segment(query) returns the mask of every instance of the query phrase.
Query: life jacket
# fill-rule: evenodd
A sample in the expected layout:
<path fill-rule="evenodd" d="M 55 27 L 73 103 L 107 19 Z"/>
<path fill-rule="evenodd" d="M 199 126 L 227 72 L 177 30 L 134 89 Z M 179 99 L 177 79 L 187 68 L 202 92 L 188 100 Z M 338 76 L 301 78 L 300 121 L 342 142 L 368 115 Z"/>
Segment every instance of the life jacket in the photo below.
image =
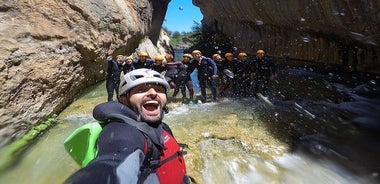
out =
<path fill-rule="evenodd" d="M 186 172 L 185 162 L 183 156 L 185 152 L 183 151 L 184 147 L 181 148 L 172 135 L 165 131 L 164 134 L 165 147 L 169 148 L 170 147 L 174 148 L 172 149 L 164 149 L 163 154 L 160 158 L 161 163 L 162 163 L 161 167 L 158 168 L 157 173 L 159 179 L 161 183 L 169 183 L 173 182 L 178 183 L 182 183 L 184 179 Z M 172 151 L 174 150 L 179 150 L 177 151 Z M 175 168 L 177 169 L 172 169 Z M 166 172 L 169 171 L 171 172 Z"/>
<path fill-rule="evenodd" d="M 152 173 L 156 173 L 161 184 L 162 183 L 184 183 L 186 178 L 186 171 L 185 162 L 183 156 L 186 152 L 182 149 L 187 148 L 187 145 L 177 143 L 172 134 L 165 130 L 164 129 L 163 135 L 164 133 L 164 144 L 165 148 L 159 157 L 159 159 L 152 158 L 153 153 L 155 149 L 151 147 L 152 143 L 149 143 L 149 138 L 145 140 L 150 148 L 146 149 L 148 150 L 143 149 L 146 154 L 146 158 L 143 165 L 140 169 L 141 173 L 140 179 L 147 176 Z M 147 160 L 148 159 L 148 163 L 145 163 Z"/>
<path fill-rule="evenodd" d="M 135 127 L 144 134 L 145 137 L 144 152 L 146 156 L 140 169 L 141 173 L 139 177 L 139 181 L 142 181 L 152 173 L 156 173 L 160 183 L 184 183 L 187 177 L 185 164 L 183 156 L 187 152 L 182 150 L 188 146 L 184 144 L 180 144 L 176 141 L 167 125 L 164 124 L 162 127 L 164 139 L 163 142 L 164 149 L 160 149 L 156 146 L 158 141 L 157 139 L 157 135 L 151 133 L 155 131 L 148 130 L 150 128 L 147 124 L 138 122 L 129 117 L 119 113 L 111 113 L 104 111 L 108 120 L 117 120 L 131 125 Z M 102 124 L 95 122 L 84 125 L 76 130 L 65 140 L 64 144 L 66 149 L 76 162 L 83 167 L 87 165 L 90 161 L 96 157 L 97 153 L 96 142 L 102 129 Z M 115 108 L 114 105 L 119 105 L 110 101 L 105 106 L 106 109 L 110 109 Z M 107 106 L 112 105 L 112 108 L 108 108 Z"/>

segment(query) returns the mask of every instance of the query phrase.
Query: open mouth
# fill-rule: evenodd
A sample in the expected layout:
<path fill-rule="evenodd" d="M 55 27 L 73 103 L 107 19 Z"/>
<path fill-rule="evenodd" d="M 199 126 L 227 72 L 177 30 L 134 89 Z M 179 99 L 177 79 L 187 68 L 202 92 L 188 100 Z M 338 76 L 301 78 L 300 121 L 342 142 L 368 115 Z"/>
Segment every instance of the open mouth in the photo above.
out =
<path fill-rule="evenodd" d="M 144 103 L 143 108 L 146 114 L 149 115 L 156 115 L 160 113 L 159 106 L 160 108 L 160 104 L 156 101 L 148 101 Z"/>

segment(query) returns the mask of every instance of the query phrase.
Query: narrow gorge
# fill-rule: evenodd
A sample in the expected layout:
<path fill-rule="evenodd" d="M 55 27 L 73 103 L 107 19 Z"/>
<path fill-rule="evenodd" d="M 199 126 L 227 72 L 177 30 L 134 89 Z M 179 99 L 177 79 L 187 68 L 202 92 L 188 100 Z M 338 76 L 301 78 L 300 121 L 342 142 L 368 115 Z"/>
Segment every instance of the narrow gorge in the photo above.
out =
<path fill-rule="evenodd" d="M 0 148 L 20 137 L 34 125 L 52 115 L 60 113 L 84 89 L 105 79 L 106 64 L 103 57 L 105 53 L 130 55 L 140 50 L 148 50 L 150 55 L 163 54 L 170 49 L 168 38 L 161 28 L 170 0 L 90 0 L 36 1 L 26 0 L 20 1 L 4 0 L 0 5 L 0 77 L 1 81 L 0 104 Z M 343 65 L 347 67 L 356 67 L 362 71 L 379 72 L 380 36 L 380 2 L 376 0 L 337 0 L 307 1 L 295 0 L 289 1 L 271 0 L 267 1 L 253 0 L 193 0 L 194 4 L 200 8 L 204 18 L 202 23 L 208 43 L 209 53 L 221 48 L 220 43 L 228 41 L 240 51 L 252 53 L 259 48 L 263 48 L 272 56 L 283 62 L 290 60 L 303 60 Z"/>

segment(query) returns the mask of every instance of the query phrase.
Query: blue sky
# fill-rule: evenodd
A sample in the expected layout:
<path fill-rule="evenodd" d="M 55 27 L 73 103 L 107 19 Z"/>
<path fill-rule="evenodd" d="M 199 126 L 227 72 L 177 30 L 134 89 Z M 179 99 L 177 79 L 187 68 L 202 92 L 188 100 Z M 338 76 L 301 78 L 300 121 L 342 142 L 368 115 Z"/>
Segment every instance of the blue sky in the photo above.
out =
<path fill-rule="evenodd" d="M 163 27 L 165 27 L 170 31 L 189 32 L 194 25 L 194 21 L 201 23 L 202 18 L 203 20 L 203 15 L 201 14 L 200 9 L 192 4 L 192 0 L 171 0 L 167 11 L 163 25 Z"/>

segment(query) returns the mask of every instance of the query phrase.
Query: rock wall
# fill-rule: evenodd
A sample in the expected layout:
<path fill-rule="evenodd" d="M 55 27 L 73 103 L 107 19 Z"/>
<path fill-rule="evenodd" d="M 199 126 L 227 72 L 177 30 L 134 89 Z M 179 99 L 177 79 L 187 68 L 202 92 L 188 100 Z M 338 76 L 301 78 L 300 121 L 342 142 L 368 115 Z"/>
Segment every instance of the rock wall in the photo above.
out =
<path fill-rule="evenodd" d="M 52 114 L 61 112 L 75 97 L 81 90 L 104 79 L 107 65 L 104 61 L 105 48 L 109 48 L 109 52 L 114 55 L 119 54 L 128 55 L 134 53 L 139 44 L 147 42 L 155 48 L 161 34 L 160 30 L 170 0 L 78 0 L 44 1 L 22 0 L 24 1 L 2 0 L 0 7 L 0 83 L 1 87 L 0 98 L 0 147 L 24 134 L 31 126 Z M 150 53 L 160 51 L 150 49 Z"/>
<path fill-rule="evenodd" d="M 220 0 L 216 1 L 212 0 L 193 0 L 193 4 L 199 7 L 204 17 L 202 21 L 203 27 L 207 32 L 212 32 L 215 34 L 208 37 L 215 40 L 208 40 L 215 43 L 212 47 L 218 48 L 218 38 L 227 38 L 239 51 L 243 51 L 254 54 L 256 49 L 262 48 L 266 50 L 269 55 L 281 58 L 288 58 L 306 60 L 329 63 L 337 63 L 352 67 L 357 62 L 359 67 L 365 70 L 371 70 L 376 65 L 378 73 L 380 70 L 380 63 L 379 59 L 380 51 L 380 1 L 376 0 L 322 0 L 318 1 L 310 0 L 289 0 L 285 1 L 277 0 L 268 0 L 264 1 L 260 0 Z"/>

